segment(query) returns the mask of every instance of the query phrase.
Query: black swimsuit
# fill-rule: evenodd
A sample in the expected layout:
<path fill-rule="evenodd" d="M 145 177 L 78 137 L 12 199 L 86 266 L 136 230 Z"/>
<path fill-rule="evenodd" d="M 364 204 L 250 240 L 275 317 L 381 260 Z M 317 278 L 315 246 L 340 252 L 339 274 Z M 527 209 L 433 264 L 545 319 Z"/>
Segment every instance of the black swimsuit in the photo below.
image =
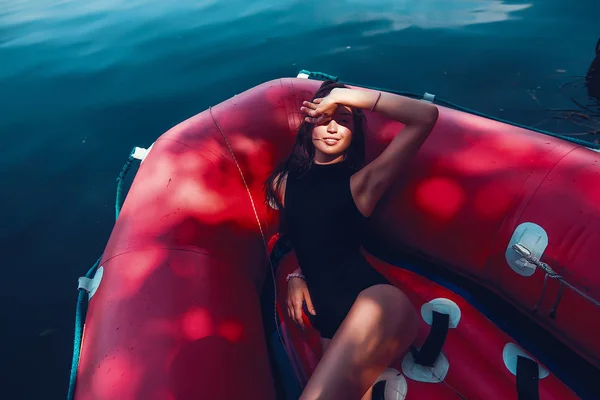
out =
<path fill-rule="evenodd" d="M 309 170 L 303 174 L 289 173 L 286 184 L 284 218 L 284 229 L 294 249 L 300 266 L 306 278 L 308 288 L 317 315 L 310 320 L 319 331 L 322 337 L 332 338 L 349 311 L 359 293 L 370 286 L 390 283 L 372 267 L 360 252 L 363 236 L 365 232 L 365 218 L 356 206 L 350 188 L 350 178 L 354 172 L 345 162 L 326 165 L 312 164 Z"/>

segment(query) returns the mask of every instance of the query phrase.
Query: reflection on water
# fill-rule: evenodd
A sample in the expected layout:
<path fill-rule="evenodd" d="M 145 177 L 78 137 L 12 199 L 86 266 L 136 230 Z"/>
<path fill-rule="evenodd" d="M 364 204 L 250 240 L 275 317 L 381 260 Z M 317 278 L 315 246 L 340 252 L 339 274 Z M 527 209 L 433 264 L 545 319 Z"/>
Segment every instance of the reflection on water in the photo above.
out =
<path fill-rule="evenodd" d="M 399 30 L 411 27 L 416 27 L 425 29 L 434 28 L 450 28 L 504 21 L 516 17 L 514 13 L 531 7 L 532 3 L 507 4 L 502 0 L 467 0 L 459 1 L 437 0 L 402 0 L 390 2 L 389 0 L 346 0 L 342 2 L 336 2 L 336 7 L 351 9 L 353 13 L 344 17 L 356 20 L 387 20 L 392 22 L 392 30 Z"/>

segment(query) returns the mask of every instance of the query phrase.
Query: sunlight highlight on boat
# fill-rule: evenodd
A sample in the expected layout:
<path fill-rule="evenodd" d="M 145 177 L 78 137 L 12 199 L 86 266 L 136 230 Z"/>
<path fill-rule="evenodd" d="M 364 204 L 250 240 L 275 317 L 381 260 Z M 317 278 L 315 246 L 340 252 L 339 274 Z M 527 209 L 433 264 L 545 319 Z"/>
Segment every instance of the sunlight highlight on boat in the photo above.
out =
<path fill-rule="evenodd" d="M 199 307 L 195 307 L 185 312 L 181 320 L 181 330 L 186 339 L 191 340 L 196 340 L 211 336 L 214 332 L 214 321 L 210 314 L 206 309 Z"/>
<path fill-rule="evenodd" d="M 165 255 L 163 249 L 155 248 L 157 249 L 148 249 L 136 252 L 136 257 L 132 258 L 132 262 L 127 264 L 116 270 L 112 269 L 106 273 L 108 278 L 108 273 L 116 274 L 115 279 L 115 284 L 118 289 L 113 292 L 116 297 L 124 298 L 138 294 L 147 279 L 156 269 L 160 265 Z"/>
<path fill-rule="evenodd" d="M 420 182 L 415 193 L 417 204 L 421 209 L 430 214 L 435 215 L 438 219 L 449 220 L 456 216 L 458 212 L 463 205 L 466 199 L 464 191 L 460 185 L 454 180 L 442 177 L 433 177 Z M 438 201 L 441 197 L 445 201 Z"/>

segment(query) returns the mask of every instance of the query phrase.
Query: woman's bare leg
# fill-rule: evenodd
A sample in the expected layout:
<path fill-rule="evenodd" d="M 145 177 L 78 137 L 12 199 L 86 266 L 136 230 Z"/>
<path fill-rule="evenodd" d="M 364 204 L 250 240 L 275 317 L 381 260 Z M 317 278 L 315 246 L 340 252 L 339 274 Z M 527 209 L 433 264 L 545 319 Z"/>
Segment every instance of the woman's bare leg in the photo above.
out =
<path fill-rule="evenodd" d="M 323 355 L 328 346 L 331 341 L 332 340 L 327 338 L 321 337 L 320 339 L 321 341 L 322 351 Z"/>
<path fill-rule="evenodd" d="M 399 353 L 407 348 L 416 338 L 418 327 L 416 312 L 407 297 L 397 288 L 391 285 L 376 285 L 365 290 L 359 295 L 345 319 L 324 351 L 323 356 L 309 380 L 299 400 L 317 400 L 356 399 L 369 395 L 368 391 L 380 374 L 392 363 Z"/>
<path fill-rule="evenodd" d="M 372 384 L 367 391 L 363 396 L 361 400 L 372 400 L 372 391 L 374 384 Z M 321 337 L 322 352 L 324 353 L 326 350 L 331 340 L 331 339 Z"/>

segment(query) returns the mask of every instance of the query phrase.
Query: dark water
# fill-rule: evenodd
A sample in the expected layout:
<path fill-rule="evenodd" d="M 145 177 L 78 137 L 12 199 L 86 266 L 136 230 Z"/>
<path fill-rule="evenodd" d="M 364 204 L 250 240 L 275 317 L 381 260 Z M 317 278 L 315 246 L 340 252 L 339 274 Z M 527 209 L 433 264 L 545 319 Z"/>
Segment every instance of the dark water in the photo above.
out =
<path fill-rule="evenodd" d="M 147 146 L 169 127 L 212 105 L 261 82 L 283 76 L 294 76 L 302 68 L 334 74 L 352 82 L 418 92 L 428 91 L 446 99 L 506 119 L 562 133 L 576 134 L 595 128 L 579 121 L 555 119 L 546 108 L 575 108 L 571 97 L 590 103 L 580 83 L 594 56 L 594 48 L 599 35 L 600 1 L 582 0 L 570 3 L 560 0 L 505 1 L 495 0 L 339 0 L 334 2 L 275 0 L 182 0 L 175 2 L 155 0 L 103 0 L 91 1 L 47 0 L 0 0 L 0 141 L 2 272 L 0 280 L 0 371 L 3 399 L 60 399 L 66 392 L 72 347 L 72 331 L 77 281 L 102 251 L 112 227 L 115 177 L 133 145 Z"/>

